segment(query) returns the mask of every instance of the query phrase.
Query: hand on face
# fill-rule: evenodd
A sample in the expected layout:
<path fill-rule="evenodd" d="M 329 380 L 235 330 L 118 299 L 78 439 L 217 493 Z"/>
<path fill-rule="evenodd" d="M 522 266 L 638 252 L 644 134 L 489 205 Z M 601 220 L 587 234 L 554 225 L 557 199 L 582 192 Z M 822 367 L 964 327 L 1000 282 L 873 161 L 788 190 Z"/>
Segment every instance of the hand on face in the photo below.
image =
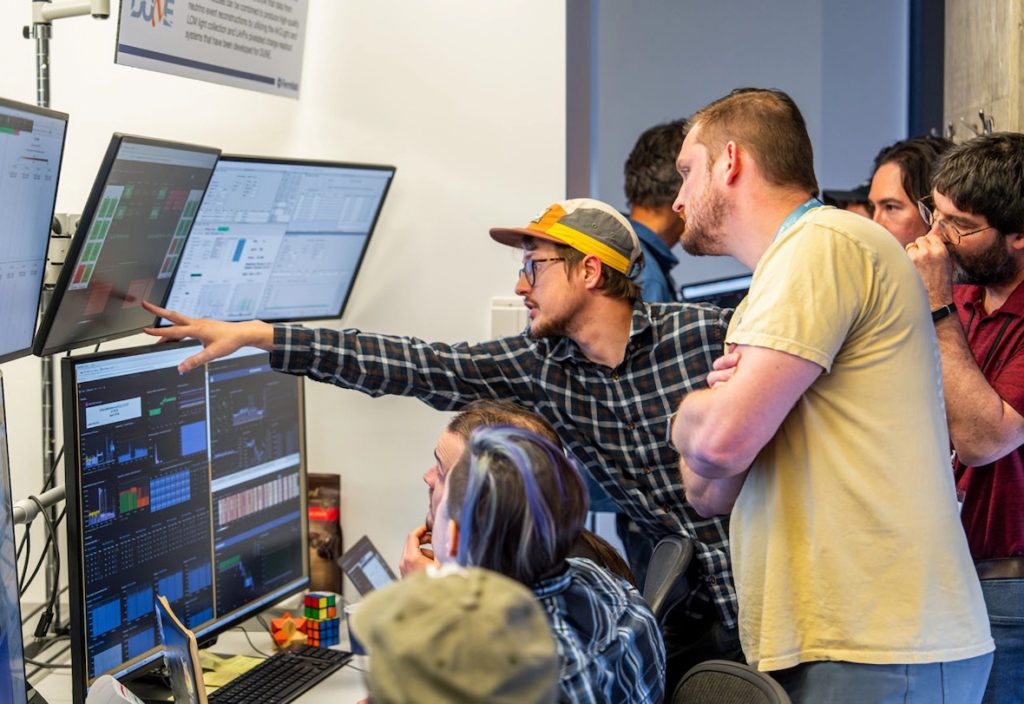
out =
<path fill-rule="evenodd" d="M 424 569 L 428 566 L 436 563 L 433 550 L 424 546 L 431 545 L 431 534 L 426 525 L 422 525 L 409 533 L 406 539 L 399 565 L 400 573 L 403 577 L 416 571 Z"/>
<path fill-rule="evenodd" d="M 945 240 L 933 231 L 906 245 L 905 249 L 923 282 L 928 295 L 930 307 L 934 310 L 953 301 L 953 264 Z"/>

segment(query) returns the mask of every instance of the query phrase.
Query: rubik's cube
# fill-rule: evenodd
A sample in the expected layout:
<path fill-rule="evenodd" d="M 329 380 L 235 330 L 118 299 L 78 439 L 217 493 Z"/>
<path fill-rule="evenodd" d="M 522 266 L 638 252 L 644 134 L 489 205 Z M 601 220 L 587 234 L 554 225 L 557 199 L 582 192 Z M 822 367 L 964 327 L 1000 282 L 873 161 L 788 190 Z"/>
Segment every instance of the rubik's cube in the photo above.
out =
<path fill-rule="evenodd" d="M 304 602 L 304 614 L 306 621 L 306 639 L 307 645 L 322 647 L 338 644 L 340 640 L 340 619 L 337 613 L 336 598 L 334 594 L 312 592 L 306 595 Z"/>

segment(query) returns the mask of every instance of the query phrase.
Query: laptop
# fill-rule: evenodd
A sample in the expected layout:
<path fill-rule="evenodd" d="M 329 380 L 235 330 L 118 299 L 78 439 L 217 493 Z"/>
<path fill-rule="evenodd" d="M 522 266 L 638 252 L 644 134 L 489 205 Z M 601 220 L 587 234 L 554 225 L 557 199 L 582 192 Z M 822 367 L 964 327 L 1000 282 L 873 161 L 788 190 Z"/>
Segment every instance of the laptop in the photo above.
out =
<path fill-rule="evenodd" d="M 396 577 L 377 548 L 373 544 L 367 536 L 363 536 L 350 548 L 338 558 L 337 563 L 359 593 L 364 596 L 375 589 L 388 585 L 396 581 Z"/>

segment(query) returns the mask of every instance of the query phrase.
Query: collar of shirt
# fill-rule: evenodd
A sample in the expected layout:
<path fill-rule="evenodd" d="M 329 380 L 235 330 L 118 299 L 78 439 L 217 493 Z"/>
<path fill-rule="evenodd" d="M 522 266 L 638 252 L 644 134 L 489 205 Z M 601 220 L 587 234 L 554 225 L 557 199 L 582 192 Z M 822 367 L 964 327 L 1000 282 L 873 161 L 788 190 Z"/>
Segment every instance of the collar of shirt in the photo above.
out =
<path fill-rule="evenodd" d="M 984 290 L 982 286 L 962 284 L 954 286 L 954 300 L 960 305 L 969 310 L 973 308 L 977 314 L 984 316 Z M 1024 282 L 1013 291 L 1001 307 L 990 315 L 1006 314 L 1018 317 L 1024 317 Z"/>
<path fill-rule="evenodd" d="M 655 262 L 648 262 L 647 265 L 656 264 L 663 270 L 670 270 L 676 266 L 679 262 L 678 258 L 673 254 L 671 250 L 655 232 L 646 226 L 631 218 L 628 218 L 642 243 L 647 246 L 657 261 Z"/>
<path fill-rule="evenodd" d="M 544 340 L 541 344 L 548 344 L 547 354 L 542 355 L 556 361 L 565 361 L 571 359 L 576 359 L 582 361 L 589 361 L 580 351 L 579 347 L 574 341 L 567 337 L 560 337 L 556 340 Z M 652 324 L 648 308 L 639 300 L 634 303 L 633 307 L 629 340 L 627 344 L 627 359 L 629 350 L 635 347 L 634 341 L 638 336 L 646 333 L 651 330 Z"/>
<path fill-rule="evenodd" d="M 542 598 L 554 595 L 565 591 L 570 585 L 572 578 L 568 562 L 564 562 L 561 571 L 557 574 L 551 577 L 541 580 L 530 588 L 538 598 Z"/>

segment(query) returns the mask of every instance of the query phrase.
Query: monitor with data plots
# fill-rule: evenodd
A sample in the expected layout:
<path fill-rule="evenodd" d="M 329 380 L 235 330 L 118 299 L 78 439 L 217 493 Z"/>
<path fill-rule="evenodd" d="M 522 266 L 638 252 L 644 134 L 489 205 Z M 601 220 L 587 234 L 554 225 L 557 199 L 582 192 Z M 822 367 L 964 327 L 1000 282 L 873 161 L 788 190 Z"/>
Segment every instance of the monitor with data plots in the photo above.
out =
<path fill-rule="evenodd" d="M 68 118 L 66 114 L 0 98 L 0 234 L 0 363 L 27 354 L 31 349 L 36 325 Z"/>
<path fill-rule="evenodd" d="M 67 257 L 33 343 L 33 354 L 47 355 L 136 333 L 155 320 L 140 304 L 144 300 L 161 303 L 171 281 L 218 156 L 218 149 L 119 134 L 112 137 L 70 245 Z"/>
<path fill-rule="evenodd" d="M 202 641 L 308 586 L 302 379 L 270 370 L 267 352 L 248 348 L 180 375 L 177 364 L 201 348 L 192 343 L 159 345 L 62 359 L 68 524 L 73 694 L 79 704 L 96 676 L 108 673 L 120 677 L 157 666 L 161 655 L 155 611 L 156 596 L 164 595 L 184 624 Z"/>
<path fill-rule="evenodd" d="M 166 301 L 166 307 L 191 317 L 207 317 L 224 320 L 292 321 L 341 317 L 396 170 L 392 166 L 243 156 L 220 157 Z"/>

